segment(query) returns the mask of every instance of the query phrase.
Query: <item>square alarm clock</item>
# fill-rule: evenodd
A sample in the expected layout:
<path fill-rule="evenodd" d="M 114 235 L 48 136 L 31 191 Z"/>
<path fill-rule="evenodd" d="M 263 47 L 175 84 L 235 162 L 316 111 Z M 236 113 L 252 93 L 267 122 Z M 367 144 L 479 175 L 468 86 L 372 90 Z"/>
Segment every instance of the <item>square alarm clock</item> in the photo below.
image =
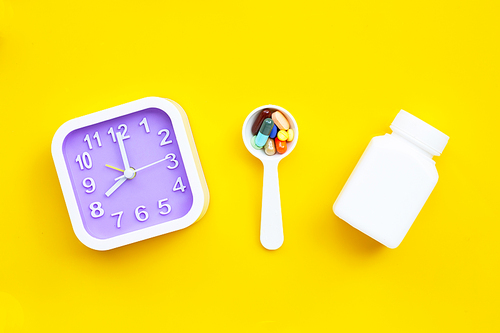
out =
<path fill-rule="evenodd" d="M 107 250 L 185 228 L 202 218 L 208 208 L 209 193 L 187 116 L 181 106 L 171 100 L 155 97 L 148 97 L 70 120 L 62 125 L 55 134 L 52 143 L 52 154 L 63 193 L 75 234 L 82 243 L 95 250 Z"/>

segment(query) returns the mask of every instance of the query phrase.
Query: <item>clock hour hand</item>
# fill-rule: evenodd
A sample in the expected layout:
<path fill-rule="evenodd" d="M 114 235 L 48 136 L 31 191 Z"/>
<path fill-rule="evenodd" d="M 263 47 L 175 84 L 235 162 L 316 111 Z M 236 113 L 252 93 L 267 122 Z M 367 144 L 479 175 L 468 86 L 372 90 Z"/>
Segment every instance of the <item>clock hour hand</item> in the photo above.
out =
<path fill-rule="evenodd" d="M 120 179 L 115 182 L 115 184 L 104 194 L 108 197 L 118 189 L 127 179 L 124 175 L 122 179 L 120 176 Z"/>
<path fill-rule="evenodd" d="M 138 173 L 137 172 L 152 166 L 161 162 L 168 159 L 167 157 L 168 155 L 166 157 L 162 159 L 147 165 L 140 168 L 134 170 L 134 173 Z M 122 175 L 122 176 L 115 178 L 115 180 L 119 180 L 120 179 L 125 178 L 125 175 Z"/>
<path fill-rule="evenodd" d="M 130 167 L 127 155 L 125 149 L 123 139 L 121 133 L 122 132 L 116 132 L 116 136 L 118 143 L 121 155 L 124 165 L 124 169 L 126 170 L 130 168 Z"/>

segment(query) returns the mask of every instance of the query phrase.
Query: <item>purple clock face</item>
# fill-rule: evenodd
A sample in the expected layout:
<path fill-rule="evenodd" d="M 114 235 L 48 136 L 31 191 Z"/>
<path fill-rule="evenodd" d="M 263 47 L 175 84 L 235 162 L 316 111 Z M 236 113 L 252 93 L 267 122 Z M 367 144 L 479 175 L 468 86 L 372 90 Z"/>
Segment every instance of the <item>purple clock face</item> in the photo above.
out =
<path fill-rule="evenodd" d="M 160 109 L 150 108 L 75 130 L 68 134 L 63 143 L 63 152 L 84 227 L 91 236 L 102 240 L 181 218 L 189 212 L 193 203 L 193 196 L 170 117 Z M 125 168 L 128 160 L 129 168 Z M 120 148 L 120 141 L 124 144 Z"/>

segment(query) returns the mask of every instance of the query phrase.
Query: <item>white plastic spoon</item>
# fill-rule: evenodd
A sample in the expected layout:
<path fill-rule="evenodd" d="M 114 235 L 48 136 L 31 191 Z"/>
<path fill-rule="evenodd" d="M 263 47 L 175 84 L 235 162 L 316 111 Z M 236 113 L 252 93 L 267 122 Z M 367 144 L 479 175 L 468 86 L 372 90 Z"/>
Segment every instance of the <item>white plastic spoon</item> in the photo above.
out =
<path fill-rule="evenodd" d="M 288 111 L 281 107 L 273 105 L 266 105 L 255 109 L 248 115 L 244 123 L 242 132 L 244 144 L 250 153 L 262 161 L 264 168 L 264 175 L 261 217 L 261 226 L 260 237 L 261 243 L 267 250 L 276 250 L 282 245 L 284 240 L 282 219 L 279 184 L 278 173 L 278 163 L 294 149 L 298 140 L 299 131 L 296 121 Z M 252 147 L 251 142 L 253 135 L 251 131 L 252 126 L 260 113 L 265 108 L 275 109 L 281 112 L 287 119 L 294 132 L 294 136 L 293 141 L 287 143 L 287 151 L 283 154 L 277 153 L 271 156 L 266 155 L 263 149 L 258 150 Z"/>

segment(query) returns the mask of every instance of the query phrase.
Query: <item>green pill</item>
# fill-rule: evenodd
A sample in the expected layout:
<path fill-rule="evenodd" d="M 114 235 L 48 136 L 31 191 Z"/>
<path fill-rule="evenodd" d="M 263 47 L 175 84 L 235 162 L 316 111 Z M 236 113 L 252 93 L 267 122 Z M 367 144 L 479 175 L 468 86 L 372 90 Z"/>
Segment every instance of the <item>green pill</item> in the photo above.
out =
<path fill-rule="evenodd" d="M 258 150 L 263 148 L 263 146 L 257 146 L 255 142 L 257 136 L 255 135 L 254 135 L 251 140 L 251 144 L 253 148 Z"/>

